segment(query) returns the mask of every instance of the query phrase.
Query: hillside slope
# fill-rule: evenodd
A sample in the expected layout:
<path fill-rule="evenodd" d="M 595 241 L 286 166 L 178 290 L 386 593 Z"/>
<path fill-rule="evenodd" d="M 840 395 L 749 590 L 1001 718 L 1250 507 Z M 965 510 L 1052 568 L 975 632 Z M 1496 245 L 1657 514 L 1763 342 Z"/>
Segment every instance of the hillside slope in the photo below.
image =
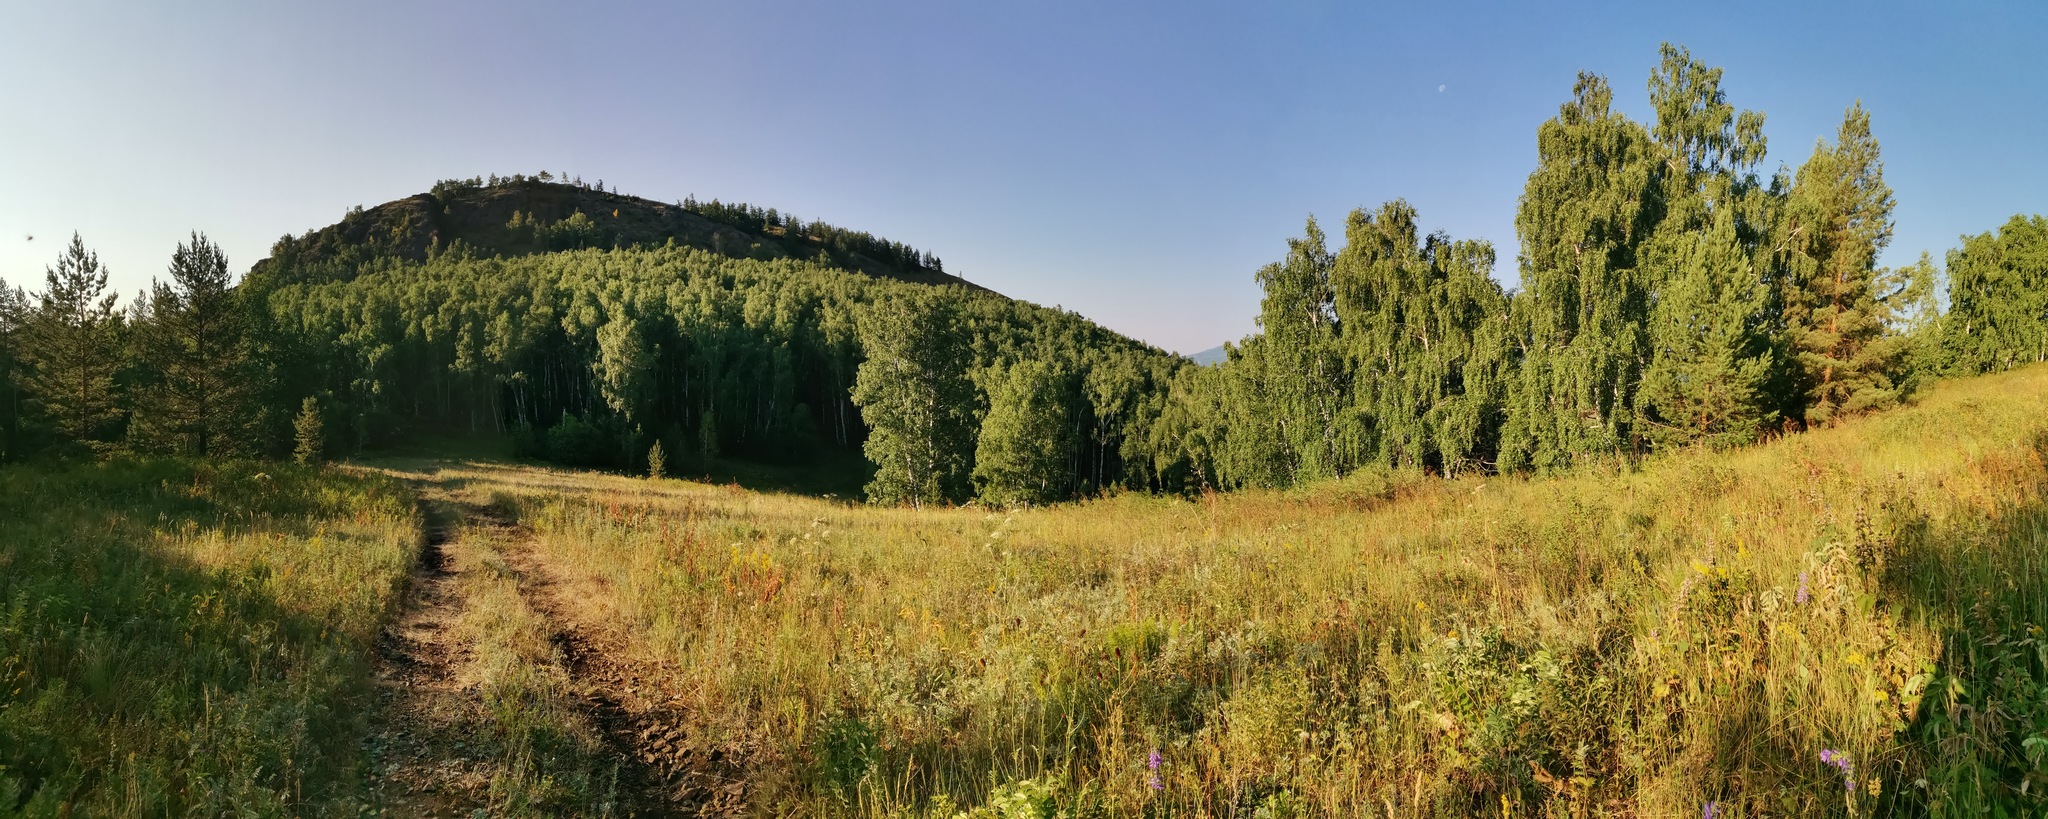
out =
<path fill-rule="evenodd" d="M 1290 491 L 1245 491 L 1190 501 L 1139 495 L 1033 510 L 875 508 L 684 481 L 656 481 L 475 462 L 446 466 L 432 476 L 515 516 L 519 537 L 505 561 L 575 604 L 541 612 L 555 630 L 608 648 L 621 667 L 611 679 L 641 755 L 695 799 L 714 781 L 756 815 L 954 817 L 951 806 L 987 805 L 973 816 L 1014 816 L 1000 805 L 1030 804 L 1036 816 L 2040 816 L 2046 809 L 2041 744 L 2048 735 L 2048 463 L 2048 366 L 1940 385 L 1914 406 L 1737 452 L 1676 452 L 1633 469 L 1544 478 L 1433 479 L 1373 472 Z M 574 765 L 522 758 L 527 782 L 574 777 Z"/>
<path fill-rule="evenodd" d="M 522 177 L 508 179 L 443 181 L 430 191 L 353 212 L 336 224 L 279 240 L 268 257 L 252 267 L 251 277 L 283 276 L 286 280 L 351 278 L 355 265 L 376 257 L 423 261 L 435 252 L 461 246 L 479 257 L 526 255 L 584 248 L 659 247 L 671 242 L 734 258 L 819 260 L 829 266 L 877 277 L 922 284 L 984 288 L 942 270 L 938 260 L 900 243 L 816 222 L 807 223 L 753 206 L 687 202 L 666 203 L 591 187 Z"/>

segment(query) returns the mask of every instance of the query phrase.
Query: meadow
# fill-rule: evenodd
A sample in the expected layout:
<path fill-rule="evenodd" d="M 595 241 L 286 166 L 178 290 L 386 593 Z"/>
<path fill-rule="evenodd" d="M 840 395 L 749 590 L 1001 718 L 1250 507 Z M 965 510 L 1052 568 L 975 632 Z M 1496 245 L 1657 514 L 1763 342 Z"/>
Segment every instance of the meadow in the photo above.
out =
<path fill-rule="evenodd" d="M 367 807 L 359 743 L 365 734 L 372 650 L 417 550 L 419 527 L 410 490 L 394 480 L 275 464 L 116 460 L 102 464 L 15 466 L 0 471 L 0 813 L 36 816 L 290 816 L 357 815 Z"/>
<path fill-rule="evenodd" d="M 745 787 L 744 810 L 760 816 L 1687 816 L 2040 815 L 2048 782 L 2048 509 L 2048 367 L 1940 385 L 1913 407 L 1731 453 L 1679 452 L 1639 465 L 1591 466 L 1566 479 L 1466 478 L 1370 473 L 1300 490 L 1181 498 L 1129 495 L 1043 509 L 892 509 L 721 486 L 473 463 L 438 473 L 515 510 L 533 553 L 567 586 L 565 616 L 601 633 L 632 674 L 630 709 L 682 737 L 673 766 L 716 764 Z"/>
<path fill-rule="evenodd" d="M 1045 508 L 889 508 L 712 483 L 551 470 L 490 459 L 411 458 L 372 470 L 152 461 L 0 470 L 0 805 L 28 815 L 349 814 L 891 816 L 2040 816 L 2048 776 L 2048 367 L 1938 385 L 1914 406 L 1735 452 L 1690 451 L 1548 479 L 1367 473 L 1301 489 L 1182 498 L 1131 494 Z M 424 717 L 377 718 L 378 632 L 420 622 L 420 592 L 397 593 L 424 541 L 435 608 L 433 678 L 413 685 Z"/>

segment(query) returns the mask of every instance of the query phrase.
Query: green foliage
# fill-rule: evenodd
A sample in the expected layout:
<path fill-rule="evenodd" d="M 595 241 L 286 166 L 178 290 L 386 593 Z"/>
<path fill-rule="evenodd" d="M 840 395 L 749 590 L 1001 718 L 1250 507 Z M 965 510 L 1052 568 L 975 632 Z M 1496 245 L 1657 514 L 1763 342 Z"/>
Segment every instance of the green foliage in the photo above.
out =
<path fill-rule="evenodd" d="M 146 320 L 135 323 L 138 357 L 152 377 L 135 395 L 129 438 L 145 449 L 164 447 L 199 457 L 249 453 L 257 372 L 251 367 L 243 325 L 244 314 L 230 286 L 231 276 L 224 253 L 202 234 L 194 233 L 189 244 L 179 244 L 171 260 L 171 282 L 154 281 L 149 297 Z"/>
<path fill-rule="evenodd" d="M 877 470 L 866 491 L 870 502 L 907 503 L 915 506 L 964 500 L 973 458 L 975 395 L 967 374 L 971 363 L 970 339 L 954 295 L 940 291 L 908 293 L 870 313 L 860 329 L 867 358 L 860 364 L 851 395 L 870 431 L 863 449 Z"/>
<path fill-rule="evenodd" d="M 1949 282 L 1949 313 L 1944 318 L 1943 353 L 1951 372 L 1962 375 L 1995 372 L 2048 360 L 2048 216 L 2015 216 L 1997 231 L 1963 239 L 1963 247 L 1950 252 L 1946 265 Z"/>
<path fill-rule="evenodd" d="M 316 397 L 308 396 L 302 400 L 300 410 L 294 421 L 294 462 L 303 465 L 319 464 L 326 460 L 328 452 L 323 415 Z"/>
<path fill-rule="evenodd" d="M 1331 276 L 1333 261 L 1320 228 L 1311 217 L 1301 239 L 1290 239 L 1286 260 L 1262 268 L 1256 275 L 1264 294 L 1258 319 L 1265 341 L 1259 348 L 1262 367 L 1258 389 L 1267 411 L 1255 423 L 1271 426 L 1266 434 L 1284 481 L 1339 476 L 1355 458 L 1355 434 L 1343 401 L 1350 388 L 1337 339 L 1340 317 L 1336 314 Z"/>
<path fill-rule="evenodd" d="M 1646 128 L 1611 110 L 1613 94 L 1604 76 L 1580 74 L 1571 100 L 1537 130 L 1538 165 L 1529 178 L 1516 215 L 1522 288 L 1514 300 L 1516 346 L 1522 351 L 1502 432 L 1500 468 L 1548 471 L 1567 467 L 1585 455 L 1618 452 L 1629 442 L 1642 364 L 1650 356 L 1644 324 L 1651 301 L 1651 283 L 1638 272 L 1637 253 L 1661 216 L 1658 189 L 1658 149 Z"/>
<path fill-rule="evenodd" d="M 1376 215 L 1354 211 L 1347 226 L 1347 245 L 1336 259 L 1336 305 L 1353 374 L 1353 402 L 1357 416 L 1371 420 L 1367 460 L 1396 466 L 1425 467 L 1450 475 L 1485 467 L 1493 461 L 1505 387 L 1507 298 L 1490 276 L 1494 250 L 1484 242 L 1454 241 L 1441 233 L 1420 238 L 1414 208 L 1399 200 L 1383 205 Z"/>
<path fill-rule="evenodd" d="M 647 472 L 649 479 L 660 480 L 666 476 L 666 455 L 661 442 L 657 439 L 651 446 L 647 455 Z"/>
<path fill-rule="evenodd" d="M 559 422 L 546 432 L 546 452 L 549 459 L 567 465 L 585 467 L 611 467 L 616 459 L 614 439 L 596 426 L 573 414 L 565 414 Z"/>
<path fill-rule="evenodd" d="M 1044 504 L 1069 498 L 1073 482 L 1073 457 L 1078 448 L 1068 410 L 1072 403 L 1070 378 L 1050 363 L 1025 360 L 991 376 L 995 384 L 989 391 L 990 409 L 981 423 L 972 476 L 978 498 L 994 506 Z"/>
<path fill-rule="evenodd" d="M 0 463 L 18 460 L 29 449 L 30 437 L 27 423 L 28 403 L 24 382 L 25 370 L 24 331 L 30 312 L 28 299 L 22 289 L 0 282 Z"/>
<path fill-rule="evenodd" d="M 124 361 L 120 340 L 122 321 L 115 307 L 116 295 L 107 291 L 107 275 L 95 254 L 87 250 L 76 233 L 57 265 L 46 272 L 46 290 L 36 294 L 37 303 L 23 330 L 23 349 L 30 366 L 26 373 L 25 383 L 51 418 L 59 434 L 76 441 L 104 441 L 121 414 L 114 380 Z"/>
<path fill-rule="evenodd" d="M 1800 171 L 1787 199 L 1782 243 L 1787 249 L 1781 281 L 1784 334 L 1790 355 L 1792 403 L 1784 411 L 1810 425 L 1828 423 L 1840 413 L 1853 413 L 1889 406 L 1897 400 L 1905 345 L 1889 331 L 1877 256 L 1891 239 L 1893 199 L 1883 179 L 1877 143 L 1870 131 L 1869 114 L 1858 104 L 1847 111 L 1834 146 L 1821 143 Z"/>

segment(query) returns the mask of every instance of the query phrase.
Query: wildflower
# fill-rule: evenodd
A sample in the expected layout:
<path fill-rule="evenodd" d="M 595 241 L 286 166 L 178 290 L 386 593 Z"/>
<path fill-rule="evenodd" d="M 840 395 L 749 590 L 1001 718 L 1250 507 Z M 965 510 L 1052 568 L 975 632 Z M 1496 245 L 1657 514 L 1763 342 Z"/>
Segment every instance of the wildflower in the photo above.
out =
<path fill-rule="evenodd" d="M 1150 773 L 1147 783 L 1148 788 L 1154 791 L 1161 791 L 1165 788 L 1160 773 L 1163 764 L 1163 757 L 1159 749 L 1155 748 L 1150 751 L 1147 761 L 1147 766 Z"/>
<path fill-rule="evenodd" d="M 1716 802 L 1709 801 L 1704 804 L 1702 815 L 1702 819 L 1716 819 L 1718 814 Z"/>
<path fill-rule="evenodd" d="M 1809 602 L 1810 596 L 1808 584 L 1808 574 L 1803 571 L 1800 575 L 1800 583 L 1795 598 L 1797 604 L 1804 605 Z"/>
<path fill-rule="evenodd" d="M 1820 759 L 1823 763 L 1832 765 L 1839 769 L 1844 777 L 1845 789 L 1854 791 L 1854 779 L 1852 775 L 1852 764 L 1850 756 L 1845 752 L 1834 750 L 1821 750 Z"/>

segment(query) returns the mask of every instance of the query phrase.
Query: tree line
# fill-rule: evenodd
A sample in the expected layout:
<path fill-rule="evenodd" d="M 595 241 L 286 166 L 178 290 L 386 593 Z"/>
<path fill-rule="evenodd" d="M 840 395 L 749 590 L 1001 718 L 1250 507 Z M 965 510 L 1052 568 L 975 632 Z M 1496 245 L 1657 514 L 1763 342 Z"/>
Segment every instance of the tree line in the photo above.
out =
<path fill-rule="evenodd" d="M 1539 158 L 1517 210 L 1519 290 L 1498 285 L 1491 245 L 1422 231 L 1416 209 L 1399 200 L 1348 215 L 1339 248 L 1312 218 L 1281 260 L 1260 269 L 1260 330 L 1206 368 L 1123 337 L 1074 315 L 958 286 L 930 286 L 851 274 L 828 253 L 815 260 L 738 258 L 696 247 L 600 249 L 546 231 L 576 231 L 569 223 L 534 226 L 534 241 L 575 250 L 488 257 L 458 243 L 416 261 L 364 253 L 343 276 L 278 250 L 263 274 L 233 287 L 226 257 L 200 233 L 175 249 L 165 278 L 120 308 L 98 260 L 76 236 L 35 293 L 0 286 L 0 459 L 79 449 L 315 458 L 385 446 L 415 437 L 471 432 L 508 436 L 522 454 L 588 467 L 679 472 L 727 458 L 801 464 L 864 456 L 871 501 L 1045 503 L 1120 489 L 1166 492 L 1286 485 L 1374 468 L 1467 472 L 1537 472 L 1691 446 L 1730 447 L 1893 405 L 1932 377 L 1996 371 L 2048 359 L 2048 219 L 2021 216 L 1947 254 L 1947 312 L 1941 311 L 1932 259 L 1890 270 L 1876 264 L 1891 235 L 1893 203 L 1867 113 L 1857 104 L 1801 166 L 1762 177 L 1763 115 L 1727 103 L 1717 70 L 1668 45 L 1648 84 L 1656 119 L 1642 124 L 1614 111 L 1606 79 L 1583 74 L 1557 116 L 1538 128 Z M 789 231 L 816 228 L 752 206 L 694 208 Z"/>

